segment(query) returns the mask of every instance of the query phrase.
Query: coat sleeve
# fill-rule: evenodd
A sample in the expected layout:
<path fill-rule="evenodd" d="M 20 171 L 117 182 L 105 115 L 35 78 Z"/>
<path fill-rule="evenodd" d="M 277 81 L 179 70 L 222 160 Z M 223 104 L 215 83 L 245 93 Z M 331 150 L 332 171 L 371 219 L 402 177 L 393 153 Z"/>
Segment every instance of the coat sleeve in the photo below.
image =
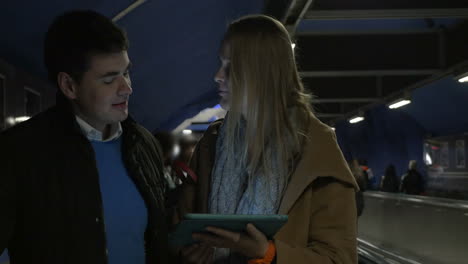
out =
<path fill-rule="evenodd" d="M 305 192 L 313 192 L 309 195 L 302 196 L 311 199 L 308 241 L 305 247 L 290 244 L 280 240 L 275 240 L 275 244 L 277 249 L 277 264 L 295 263 L 298 264 L 313 264 L 317 263 L 324 264 L 353 264 L 357 263 L 357 220 L 354 188 L 350 187 L 339 182 L 334 181 L 318 188 L 310 188 Z"/>
<path fill-rule="evenodd" d="M 0 211 L 0 256 L 5 249 L 9 247 L 9 242 L 13 237 L 16 218 L 16 179 L 13 174 L 13 170 L 12 157 L 13 153 L 8 153 L 14 149 L 11 148 L 11 142 L 8 142 L 5 136 L 0 134 Z"/>

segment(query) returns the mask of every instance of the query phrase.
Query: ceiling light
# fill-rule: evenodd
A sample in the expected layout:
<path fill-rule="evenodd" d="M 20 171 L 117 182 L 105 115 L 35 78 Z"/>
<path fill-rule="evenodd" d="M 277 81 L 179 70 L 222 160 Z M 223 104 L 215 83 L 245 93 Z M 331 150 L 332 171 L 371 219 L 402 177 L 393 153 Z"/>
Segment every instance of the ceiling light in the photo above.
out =
<path fill-rule="evenodd" d="M 390 109 L 396 109 L 409 104 L 411 103 L 411 101 L 407 99 L 400 99 L 391 104 L 389 106 Z"/>
<path fill-rule="evenodd" d="M 463 67 L 459 69 L 454 71 L 453 76 L 454 74 L 454 79 L 461 83 L 467 83 L 468 81 L 468 65 L 467 67 Z"/>
<path fill-rule="evenodd" d="M 28 121 L 26 120 L 30 119 L 30 116 L 24 116 L 14 117 L 10 116 L 5 119 L 6 123 L 10 125 L 11 126 L 13 126 L 21 122 Z"/>
<path fill-rule="evenodd" d="M 15 120 L 15 122 L 23 122 L 28 120 L 29 119 L 31 118 L 28 116 L 19 116 L 21 117 L 16 117 Z"/>
<path fill-rule="evenodd" d="M 364 117 L 360 116 L 356 116 L 349 120 L 350 123 L 352 124 L 360 122 L 364 120 Z"/>
<path fill-rule="evenodd" d="M 468 82 L 468 76 L 464 76 L 466 77 L 462 77 L 458 79 L 458 82 L 463 83 Z"/>
<path fill-rule="evenodd" d="M 11 126 L 15 125 L 16 121 L 15 123 L 15 118 L 10 116 L 11 117 L 7 117 L 5 121 L 7 121 L 5 122 Z"/>
<path fill-rule="evenodd" d="M 189 135 L 192 134 L 192 130 L 186 130 L 188 129 L 184 130 L 181 132 L 185 135 Z"/>

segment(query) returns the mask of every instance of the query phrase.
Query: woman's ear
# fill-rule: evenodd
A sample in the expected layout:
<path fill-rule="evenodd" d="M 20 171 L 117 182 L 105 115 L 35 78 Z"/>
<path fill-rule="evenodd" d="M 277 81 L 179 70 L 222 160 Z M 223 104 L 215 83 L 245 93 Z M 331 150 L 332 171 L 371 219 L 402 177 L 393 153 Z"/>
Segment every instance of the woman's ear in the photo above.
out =
<path fill-rule="evenodd" d="M 76 84 L 70 75 L 64 72 L 59 72 L 57 78 L 57 82 L 59 87 L 62 92 L 67 98 L 72 100 L 77 98 L 77 86 Z"/>

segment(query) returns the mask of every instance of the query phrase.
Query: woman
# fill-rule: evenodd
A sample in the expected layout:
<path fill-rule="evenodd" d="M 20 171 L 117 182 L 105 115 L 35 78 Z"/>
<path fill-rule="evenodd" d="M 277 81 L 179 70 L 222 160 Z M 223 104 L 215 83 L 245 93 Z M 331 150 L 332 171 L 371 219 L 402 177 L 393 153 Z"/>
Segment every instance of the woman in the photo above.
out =
<path fill-rule="evenodd" d="M 221 105 L 229 112 L 225 120 L 216 122 L 207 130 L 197 146 L 190 164 L 199 178 L 196 185 L 186 186 L 179 207 L 180 215 L 188 212 L 222 214 L 287 214 L 290 220 L 270 241 L 252 225 L 247 226 L 246 233 L 241 234 L 215 228 L 209 228 L 210 234 L 195 234 L 194 238 L 202 243 L 185 249 L 182 254 L 188 262 L 201 263 L 292 263 L 357 263 L 356 242 L 356 209 L 354 197 L 357 185 L 337 145 L 333 131 L 314 117 L 310 107 L 311 97 L 305 93 L 297 71 L 293 51 L 288 33 L 282 24 L 274 19 L 263 15 L 242 17 L 230 25 L 224 38 L 220 54 L 221 66 L 215 77 L 221 98 Z"/>
<path fill-rule="evenodd" d="M 396 170 L 395 166 L 391 163 L 386 169 L 381 181 L 381 191 L 386 192 L 391 192 L 395 193 L 398 192 L 399 186 Z"/>

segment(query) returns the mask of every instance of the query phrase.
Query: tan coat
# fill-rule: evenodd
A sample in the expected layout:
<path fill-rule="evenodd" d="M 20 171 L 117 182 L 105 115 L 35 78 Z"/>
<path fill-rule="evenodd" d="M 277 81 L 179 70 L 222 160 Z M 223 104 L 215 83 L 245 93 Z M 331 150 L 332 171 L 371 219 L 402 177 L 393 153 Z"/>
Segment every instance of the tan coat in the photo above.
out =
<path fill-rule="evenodd" d="M 298 264 L 333 263 L 337 264 L 342 263 L 350 264 L 357 263 L 357 244 L 356 239 L 357 220 L 355 198 L 355 192 L 358 188 L 337 144 L 334 132 L 328 127 L 315 118 L 313 118 L 309 133 L 309 138 L 299 163 L 286 190 L 279 209 L 279 214 L 287 214 L 289 218 L 288 222 L 276 235 L 274 239 L 277 250 L 277 264 L 291 263 Z M 199 177 L 197 185 L 187 186 L 183 192 L 179 206 L 179 216 L 189 212 L 202 213 L 208 212 L 208 197 L 210 189 L 211 173 L 214 162 L 217 133 L 221 122 L 219 121 L 211 125 L 198 144 L 191 162 L 192 167 Z"/>

